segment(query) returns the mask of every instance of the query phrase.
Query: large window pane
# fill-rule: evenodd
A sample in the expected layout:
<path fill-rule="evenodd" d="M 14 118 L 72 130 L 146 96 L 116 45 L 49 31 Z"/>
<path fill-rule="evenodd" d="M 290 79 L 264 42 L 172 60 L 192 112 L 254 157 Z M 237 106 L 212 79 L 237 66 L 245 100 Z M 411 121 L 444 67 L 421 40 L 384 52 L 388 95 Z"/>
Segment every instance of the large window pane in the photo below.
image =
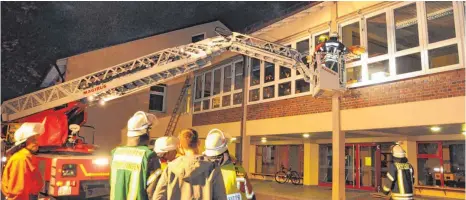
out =
<path fill-rule="evenodd" d="M 303 54 L 309 54 L 309 39 L 305 39 L 305 40 L 300 41 L 296 43 L 296 48 L 298 51 L 299 52 Z"/>
<path fill-rule="evenodd" d="M 235 85 L 234 89 L 236 90 L 244 88 L 243 87 L 243 62 L 241 61 L 242 62 L 235 63 Z"/>
<path fill-rule="evenodd" d="M 465 146 L 464 141 L 454 141 L 450 142 L 443 142 L 443 146 L 444 178 L 445 187 L 465 188 L 465 178 L 464 180 L 465 172 Z"/>
<path fill-rule="evenodd" d="M 330 145 L 319 145 L 319 182 L 330 183 L 332 182 L 332 146 Z"/>
<path fill-rule="evenodd" d="M 263 90 L 263 99 L 269 99 L 274 97 L 275 91 L 275 85 L 271 85 L 273 86 L 264 87 Z"/>
<path fill-rule="evenodd" d="M 368 53 L 369 57 L 374 57 L 379 55 L 383 55 L 388 53 L 387 31 L 386 14 L 384 13 L 367 19 L 367 29 L 368 49 Z"/>
<path fill-rule="evenodd" d="M 150 99 L 149 110 L 154 111 L 163 111 L 164 96 L 162 95 L 154 94 L 150 94 Z"/>
<path fill-rule="evenodd" d="M 280 66 L 280 77 L 278 78 L 283 79 L 291 77 L 291 69 L 287 67 Z"/>
<path fill-rule="evenodd" d="M 427 23 L 429 43 L 432 43 L 456 37 L 452 2 L 446 1 L 445 2 L 439 1 L 433 1 L 431 2 L 426 2 Z"/>
<path fill-rule="evenodd" d="M 286 96 L 291 94 L 291 82 L 287 82 L 285 83 L 279 84 L 279 89 L 278 93 L 280 93 L 277 95 L 282 96 Z"/>
<path fill-rule="evenodd" d="M 211 72 L 207 72 L 206 74 L 205 72 L 204 81 L 204 97 L 209 97 L 211 94 L 211 81 L 212 75 L 211 75 L 212 73 Z"/>
<path fill-rule="evenodd" d="M 305 92 L 309 92 L 310 90 L 310 84 L 307 82 L 303 80 L 305 79 L 299 79 L 301 80 L 296 80 L 295 85 L 295 94 L 297 94 Z"/>
<path fill-rule="evenodd" d="M 202 78 L 201 76 L 197 76 L 196 79 L 196 88 L 195 99 L 200 99 L 202 96 Z"/>
<path fill-rule="evenodd" d="M 428 51 L 429 59 L 429 68 L 435 68 L 452 65 L 460 63 L 459 62 L 459 57 L 457 44 L 456 44 L 448 46 L 434 49 Z"/>
<path fill-rule="evenodd" d="M 440 160 L 436 158 L 418 158 L 418 180 L 419 178 L 418 184 L 424 186 L 440 186 L 441 182 L 440 183 L 441 173 L 441 169 Z"/>
<path fill-rule="evenodd" d="M 231 102 L 231 95 L 225 95 L 227 96 L 223 96 L 222 99 L 222 107 L 230 106 Z"/>
<path fill-rule="evenodd" d="M 243 95 L 241 91 L 240 93 L 237 93 L 233 95 L 233 105 L 243 104 L 242 103 L 242 99 Z"/>
<path fill-rule="evenodd" d="M 219 94 L 220 93 L 221 81 L 221 69 L 218 69 L 214 71 L 214 80 L 213 85 L 214 83 L 213 95 Z"/>
<path fill-rule="evenodd" d="M 394 10 L 395 26 L 396 50 L 399 51 L 419 46 L 419 42 L 418 23 L 417 18 L 416 3 L 411 4 Z"/>
<path fill-rule="evenodd" d="M 437 154 L 438 150 L 438 144 L 436 143 L 418 143 L 418 154 L 429 154 L 433 155 Z"/>
<path fill-rule="evenodd" d="M 260 84 L 260 74 L 261 76 L 260 69 L 260 60 L 259 60 L 255 58 L 251 58 L 251 68 L 250 75 L 251 73 L 250 80 L 250 86 L 254 86 Z"/>
<path fill-rule="evenodd" d="M 201 102 L 194 102 L 194 106 L 192 107 L 194 107 L 194 111 L 197 112 L 197 111 L 201 111 Z"/>
<path fill-rule="evenodd" d="M 219 108 L 220 106 L 220 97 L 216 97 L 212 98 L 212 108 L 214 109 L 215 108 Z"/>
<path fill-rule="evenodd" d="M 223 88 L 223 92 L 227 92 L 231 91 L 231 82 L 232 84 L 231 77 L 231 66 L 229 65 L 224 67 L 224 79 Z"/>
<path fill-rule="evenodd" d="M 341 32 L 342 43 L 347 47 L 349 47 L 355 45 L 361 45 L 360 38 L 360 26 L 359 22 L 355 22 L 355 23 L 347 25 L 342 27 L 342 34 Z M 353 59 L 352 61 L 360 60 L 360 58 L 355 58 L 357 59 Z"/>
<path fill-rule="evenodd" d="M 264 65 L 265 74 L 264 77 L 264 81 L 265 83 L 269 82 L 274 81 L 275 75 L 275 65 L 273 63 L 265 62 Z"/>
<path fill-rule="evenodd" d="M 419 71 L 422 69 L 420 53 L 417 53 L 408 55 L 404 56 L 398 57 L 396 59 L 396 70 L 397 74 L 402 74 L 412 72 Z"/>
<path fill-rule="evenodd" d="M 384 61 L 375 62 L 375 63 L 368 64 L 369 80 L 381 80 L 390 75 L 389 72 L 389 62 L 388 60 L 384 60 Z"/>
<path fill-rule="evenodd" d="M 250 90 L 249 93 L 249 102 L 251 102 L 258 101 L 260 98 L 260 93 L 259 89 L 252 89 L 254 90 Z"/>
<path fill-rule="evenodd" d="M 206 100 L 204 100 L 203 103 L 203 110 L 208 110 L 210 105 L 210 100 L 208 99 Z"/>
<path fill-rule="evenodd" d="M 347 84 L 357 83 L 358 82 L 362 81 L 361 66 L 356 66 L 354 67 L 348 68 L 346 69 L 347 79 Z"/>

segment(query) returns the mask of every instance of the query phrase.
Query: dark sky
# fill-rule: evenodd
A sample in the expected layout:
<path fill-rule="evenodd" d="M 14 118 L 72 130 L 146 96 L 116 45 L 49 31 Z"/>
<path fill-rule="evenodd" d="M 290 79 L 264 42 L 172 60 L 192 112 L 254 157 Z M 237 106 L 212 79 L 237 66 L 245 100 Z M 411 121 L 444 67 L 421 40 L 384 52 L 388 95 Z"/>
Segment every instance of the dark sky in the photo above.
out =
<path fill-rule="evenodd" d="M 1 99 L 5 100 L 38 90 L 40 83 L 52 64 L 58 59 L 109 46 L 205 22 L 219 20 L 232 30 L 242 32 L 246 26 L 262 20 L 272 20 L 282 15 L 283 11 L 292 6 L 304 2 L 7 2 L 1 1 Z"/>

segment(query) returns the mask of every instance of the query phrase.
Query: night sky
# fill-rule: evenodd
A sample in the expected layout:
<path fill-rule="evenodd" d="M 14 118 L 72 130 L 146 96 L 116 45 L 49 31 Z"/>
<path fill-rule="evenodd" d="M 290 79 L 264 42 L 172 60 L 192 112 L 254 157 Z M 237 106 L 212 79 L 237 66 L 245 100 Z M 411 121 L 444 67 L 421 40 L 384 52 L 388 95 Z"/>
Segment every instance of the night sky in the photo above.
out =
<path fill-rule="evenodd" d="M 52 65 L 58 59 L 125 42 L 201 23 L 218 20 L 234 31 L 243 32 L 244 28 L 259 21 L 269 21 L 281 16 L 284 10 L 294 5 L 302 2 L 7 2 L 1 1 L 1 100 L 7 100 L 40 89 L 39 85 Z"/>

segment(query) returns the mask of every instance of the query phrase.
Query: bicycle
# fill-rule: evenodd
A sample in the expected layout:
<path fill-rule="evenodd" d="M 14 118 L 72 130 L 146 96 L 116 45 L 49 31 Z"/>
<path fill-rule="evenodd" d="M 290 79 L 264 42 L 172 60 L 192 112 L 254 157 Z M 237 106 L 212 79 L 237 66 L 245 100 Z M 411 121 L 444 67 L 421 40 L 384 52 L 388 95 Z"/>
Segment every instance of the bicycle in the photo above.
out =
<path fill-rule="evenodd" d="M 289 179 L 294 185 L 299 185 L 300 183 L 300 177 L 298 173 L 298 172 L 292 170 L 291 167 L 290 167 L 287 171 L 283 165 L 282 164 L 280 171 L 276 172 L 275 175 L 275 181 L 280 184 L 286 183 Z"/>

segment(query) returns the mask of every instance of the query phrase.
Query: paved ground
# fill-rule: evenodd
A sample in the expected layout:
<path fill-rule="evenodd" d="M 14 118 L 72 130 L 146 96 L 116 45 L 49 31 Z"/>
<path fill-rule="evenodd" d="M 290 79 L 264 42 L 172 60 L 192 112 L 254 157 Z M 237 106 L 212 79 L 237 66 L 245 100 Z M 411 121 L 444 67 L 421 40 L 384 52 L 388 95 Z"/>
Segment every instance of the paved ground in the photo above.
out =
<path fill-rule="evenodd" d="M 272 181 L 268 181 L 252 180 L 253 187 L 256 195 L 256 200 L 326 200 L 331 199 L 331 194 L 332 192 L 330 187 L 307 186 L 287 184 L 279 184 Z M 370 196 L 371 192 L 355 190 L 346 189 L 346 200 L 383 200 L 383 198 L 377 198 Z M 439 200 L 438 198 L 434 198 L 416 197 L 415 200 Z"/>

